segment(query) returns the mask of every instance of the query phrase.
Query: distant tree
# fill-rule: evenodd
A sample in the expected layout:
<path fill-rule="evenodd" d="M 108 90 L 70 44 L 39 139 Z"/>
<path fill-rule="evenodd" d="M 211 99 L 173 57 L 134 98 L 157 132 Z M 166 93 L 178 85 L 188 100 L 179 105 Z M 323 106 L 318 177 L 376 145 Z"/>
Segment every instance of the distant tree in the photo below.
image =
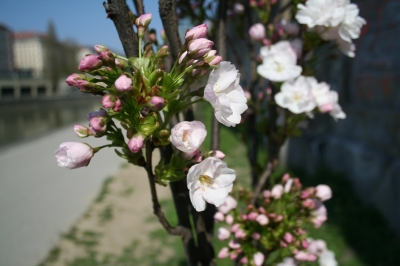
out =
<path fill-rule="evenodd" d="M 45 41 L 45 68 L 44 77 L 50 80 L 52 85 L 53 91 L 57 91 L 58 83 L 60 76 L 61 60 L 60 45 L 57 39 L 54 25 L 52 21 L 49 21 Z"/>

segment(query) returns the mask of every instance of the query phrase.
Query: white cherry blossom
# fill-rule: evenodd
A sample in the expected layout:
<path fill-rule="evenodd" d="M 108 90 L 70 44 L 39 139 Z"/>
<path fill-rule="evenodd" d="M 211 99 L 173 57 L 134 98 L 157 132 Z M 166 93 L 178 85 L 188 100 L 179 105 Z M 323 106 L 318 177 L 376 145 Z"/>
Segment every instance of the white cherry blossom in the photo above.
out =
<path fill-rule="evenodd" d="M 265 46 L 261 48 L 260 53 L 263 63 L 257 67 L 258 74 L 267 79 L 274 81 L 281 82 L 296 78 L 300 75 L 302 70 L 301 66 L 297 66 L 297 57 L 295 52 L 288 41 L 281 41 L 269 47 Z"/>
<path fill-rule="evenodd" d="M 275 95 L 275 100 L 278 105 L 284 108 L 288 109 L 293 113 L 297 114 L 311 112 L 317 105 L 314 97 L 311 91 L 311 87 L 309 81 L 313 79 L 310 77 L 300 76 L 295 80 L 284 82 L 281 87 L 281 91 Z"/>
<path fill-rule="evenodd" d="M 178 149 L 186 153 L 192 153 L 196 151 L 200 146 L 204 140 L 207 134 L 204 124 L 198 121 L 194 121 L 188 122 L 189 121 L 184 121 L 177 124 L 171 131 L 171 135 L 170 140 L 173 145 Z"/>
<path fill-rule="evenodd" d="M 219 68 L 211 72 L 204 92 L 204 98 L 211 103 L 214 109 L 216 119 L 221 123 L 228 127 L 233 126 L 233 127 L 240 123 L 241 119 L 241 114 L 248 108 L 246 98 L 243 89 L 239 84 L 240 76 L 234 65 L 227 61 L 223 61 L 219 64 Z"/>
<path fill-rule="evenodd" d="M 303 4 L 297 4 L 298 11 L 295 17 L 300 24 L 306 24 L 310 28 L 312 28 L 319 25 L 319 26 L 334 27 L 338 25 L 343 19 L 345 11 L 343 7 L 338 0 L 307 0 L 304 6 Z"/>
<path fill-rule="evenodd" d="M 205 210 L 207 202 L 218 207 L 224 203 L 227 197 L 229 192 L 231 192 L 233 185 L 233 181 L 237 178 L 234 170 L 227 167 L 226 163 L 215 157 L 208 157 L 200 163 L 193 166 L 189 169 L 187 176 L 187 184 L 189 191 L 190 199 L 195 209 L 199 212 Z"/>

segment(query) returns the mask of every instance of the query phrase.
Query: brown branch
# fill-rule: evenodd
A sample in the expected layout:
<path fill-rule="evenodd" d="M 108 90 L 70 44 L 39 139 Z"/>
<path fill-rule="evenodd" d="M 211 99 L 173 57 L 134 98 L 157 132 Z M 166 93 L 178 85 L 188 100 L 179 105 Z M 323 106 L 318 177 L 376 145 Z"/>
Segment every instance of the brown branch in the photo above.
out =
<path fill-rule="evenodd" d="M 180 37 L 179 38 L 176 10 L 176 1 L 172 0 L 159 0 L 159 11 L 160 15 L 169 44 L 169 49 L 171 53 L 174 62 L 177 59 L 182 45 Z"/>
<path fill-rule="evenodd" d="M 254 205 L 256 202 L 259 195 L 265 184 L 272 172 L 273 168 L 273 164 L 270 162 L 268 162 L 267 166 L 260 178 L 256 187 L 254 191 L 253 196 L 250 202 L 251 205 Z"/>
<path fill-rule="evenodd" d="M 139 16 L 144 14 L 145 13 L 144 8 L 143 1 L 141 0 L 133 0 L 133 3 L 137 12 L 138 17 Z"/>
<path fill-rule="evenodd" d="M 197 266 L 198 260 L 197 252 L 191 228 L 190 218 L 188 206 L 190 203 L 186 181 L 186 178 L 176 182 L 170 182 L 170 187 L 178 219 L 179 226 L 185 228 L 185 233 L 182 238 L 182 240 L 188 265 L 193 266 Z M 165 160 L 166 165 L 172 156 L 173 152 L 171 144 L 160 148 L 161 157 Z"/>
<path fill-rule="evenodd" d="M 187 229 L 181 226 L 174 227 L 170 225 L 163 212 L 159 203 L 156 188 L 155 181 L 155 177 L 153 173 L 152 164 L 152 156 L 153 148 L 151 140 L 146 140 L 146 163 L 145 167 L 147 174 L 149 182 L 151 194 L 153 205 L 153 212 L 158 218 L 160 222 L 169 234 L 174 235 L 179 235 L 183 237 L 187 232 Z"/>
<path fill-rule="evenodd" d="M 103 5 L 107 14 L 107 17 L 113 21 L 116 28 L 125 53 L 126 57 L 138 57 L 138 39 L 136 34 L 133 29 L 131 21 L 129 17 L 129 10 L 126 4 L 126 0 L 108 0 L 107 3 L 103 1 Z"/>

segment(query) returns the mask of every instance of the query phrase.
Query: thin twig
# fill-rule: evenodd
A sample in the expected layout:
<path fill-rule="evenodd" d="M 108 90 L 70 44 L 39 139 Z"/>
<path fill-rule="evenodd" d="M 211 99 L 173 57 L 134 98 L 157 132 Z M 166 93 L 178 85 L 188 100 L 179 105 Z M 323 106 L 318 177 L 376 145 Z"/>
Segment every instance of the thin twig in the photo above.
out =
<path fill-rule="evenodd" d="M 138 57 L 138 38 L 132 27 L 132 23 L 129 17 L 129 10 L 126 4 L 126 0 L 108 0 L 107 3 L 103 1 L 103 5 L 107 14 L 107 18 L 109 18 L 113 21 L 116 28 L 125 53 L 126 57 Z"/>

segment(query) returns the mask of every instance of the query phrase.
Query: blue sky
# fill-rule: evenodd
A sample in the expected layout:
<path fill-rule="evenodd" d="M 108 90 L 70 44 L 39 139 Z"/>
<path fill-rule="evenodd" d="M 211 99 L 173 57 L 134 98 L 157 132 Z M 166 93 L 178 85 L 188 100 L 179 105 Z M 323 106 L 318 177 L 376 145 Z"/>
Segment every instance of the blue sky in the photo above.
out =
<path fill-rule="evenodd" d="M 110 19 L 106 19 L 106 14 L 102 4 L 104 0 L 10 0 L 0 0 L 0 23 L 4 24 L 11 30 L 15 32 L 22 31 L 32 31 L 45 33 L 47 29 L 49 21 L 54 23 L 57 36 L 59 40 L 73 39 L 79 44 L 92 46 L 96 44 L 101 44 L 107 46 L 116 52 L 122 52 L 123 50 L 121 45 L 113 23 Z M 163 28 L 158 12 L 158 1 L 154 0 L 145 1 L 145 12 L 152 12 L 153 18 L 149 28 L 154 28 L 158 31 Z M 126 0 L 132 11 L 134 11 L 132 0 Z"/>

